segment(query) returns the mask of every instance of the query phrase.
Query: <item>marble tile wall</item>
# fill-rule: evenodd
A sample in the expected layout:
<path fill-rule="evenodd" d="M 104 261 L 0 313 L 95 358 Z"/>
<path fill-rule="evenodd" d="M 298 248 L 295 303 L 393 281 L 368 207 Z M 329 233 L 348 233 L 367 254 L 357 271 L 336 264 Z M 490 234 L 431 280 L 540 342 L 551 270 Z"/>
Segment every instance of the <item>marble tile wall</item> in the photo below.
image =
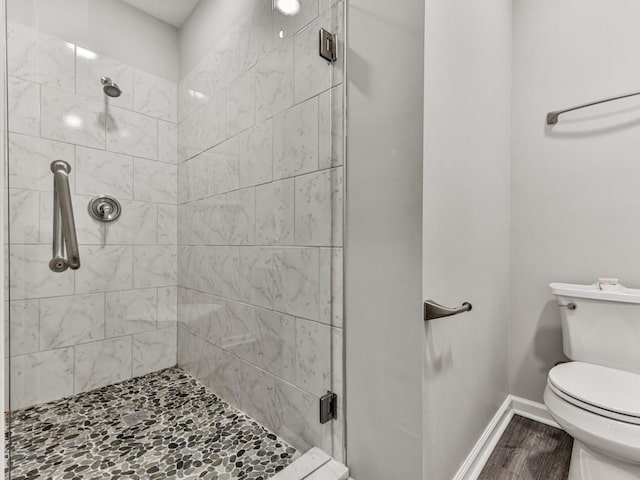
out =
<path fill-rule="evenodd" d="M 342 419 L 322 426 L 318 420 L 318 398 L 332 388 L 342 398 L 342 317 L 343 93 L 343 52 L 332 66 L 318 56 L 318 29 L 325 28 L 337 33 L 343 47 L 343 1 L 303 0 L 301 14 L 289 18 L 271 10 L 272 0 L 255 0 L 240 22 L 230 26 L 208 53 L 180 82 L 178 93 L 178 365 L 300 449 L 317 446 L 342 458 Z"/>
<path fill-rule="evenodd" d="M 18 24 L 8 24 L 9 142 L 10 280 L 10 348 L 6 348 L 11 376 L 11 409 L 18 409 L 89 390 L 177 364 L 177 264 L 178 132 L 177 85 L 106 56 Z M 53 159 L 65 159 L 71 166 L 70 182 L 82 264 L 76 272 L 53 273 L 48 269 L 52 237 L 52 176 L 49 165 Z M 124 210 L 120 219 L 109 225 L 98 223 L 87 215 L 87 202 L 97 194 L 110 194 L 120 201 Z M 120 98 L 107 98 L 102 91 L 100 77 L 109 76 L 124 90 Z"/>

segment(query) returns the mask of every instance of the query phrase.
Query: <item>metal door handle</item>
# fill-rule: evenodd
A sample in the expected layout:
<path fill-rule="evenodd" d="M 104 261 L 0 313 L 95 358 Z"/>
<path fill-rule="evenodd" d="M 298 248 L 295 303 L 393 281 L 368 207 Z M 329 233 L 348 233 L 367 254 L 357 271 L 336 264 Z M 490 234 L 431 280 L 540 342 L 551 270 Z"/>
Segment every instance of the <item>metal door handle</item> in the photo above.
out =
<path fill-rule="evenodd" d="M 470 311 L 472 310 L 472 306 L 469 302 L 464 302 L 460 307 L 456 308 L 449 308 L 441 305 L 437 303 L 432 300 L 428 300 L 424 302 L 424 320 L 427 321 L 435 319 L 440 318 L 451 316 Z"/>

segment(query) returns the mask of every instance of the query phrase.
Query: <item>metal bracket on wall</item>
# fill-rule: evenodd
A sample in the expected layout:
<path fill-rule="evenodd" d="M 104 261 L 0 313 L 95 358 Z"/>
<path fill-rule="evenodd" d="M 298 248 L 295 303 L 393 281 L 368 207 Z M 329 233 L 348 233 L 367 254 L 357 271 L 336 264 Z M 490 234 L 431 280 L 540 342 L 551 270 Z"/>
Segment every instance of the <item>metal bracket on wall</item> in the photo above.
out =
<path fill-rule="evenodd" d="M 331 33 L 323 28 L 319 31 L 319 55 L 323 58 L 332 63 L 337 60 L 337 42 L 336 35 Z"/>
<path fill-rule="evenodd" d="M 320 398 L 320 423 L 323 424 L 327 423 L 330 421 L 338 418 L 338 399 L 337 394 L 330 391 Z"/>

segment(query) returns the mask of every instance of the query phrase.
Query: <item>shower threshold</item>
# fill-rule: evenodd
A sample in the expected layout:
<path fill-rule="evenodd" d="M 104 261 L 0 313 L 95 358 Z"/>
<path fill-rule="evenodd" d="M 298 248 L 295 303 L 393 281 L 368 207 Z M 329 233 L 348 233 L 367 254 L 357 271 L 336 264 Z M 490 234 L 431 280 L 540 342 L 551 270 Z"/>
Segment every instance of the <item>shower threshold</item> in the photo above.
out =
<path fill-rule="evenodd" d="M 153 480 L 157 479 L 252 480 L 267 480 L 288 466 L 298 456 L 296 450 L 248 416 L 225 402 L 193 378 L 178 368 L 172 368 L 106 387 L 12 413 L 10 430 L 11 480 L 68 479 Z"/>

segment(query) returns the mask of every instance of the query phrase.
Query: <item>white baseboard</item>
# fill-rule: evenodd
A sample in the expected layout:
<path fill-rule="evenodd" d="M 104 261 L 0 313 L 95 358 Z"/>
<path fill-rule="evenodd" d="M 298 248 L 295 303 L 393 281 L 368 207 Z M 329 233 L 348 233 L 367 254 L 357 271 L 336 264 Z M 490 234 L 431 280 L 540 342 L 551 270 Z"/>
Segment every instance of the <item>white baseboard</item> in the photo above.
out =
<path fill-rule="evenodd" d="M 528 400 L 523 398 L 511 395 L 511 397 L 513 406 L 512 407 L 514 413 L 521 416 L 556 428 L 561 428 L 559 424 L 555 421 L 547 409 L 546 405 Z"/>
<path fill-rule="evenodd" d="M 482 434 L 480 438 L 452 480 L 476 480 L 480 474 L 486 463 L 512 418 L 515 414 L 557 428 L 561 428 L 553 419 L 545 405 L 515 396 L 509 395 L 505 400 Z"/>
<path fill-rule="evenodd" d="M 465 461 L 455 475 L 453 480 L 475 480 L 479 475 L 513 416 L 512 402 L 510 396 L 508 396 L 488 425 Z"/>

